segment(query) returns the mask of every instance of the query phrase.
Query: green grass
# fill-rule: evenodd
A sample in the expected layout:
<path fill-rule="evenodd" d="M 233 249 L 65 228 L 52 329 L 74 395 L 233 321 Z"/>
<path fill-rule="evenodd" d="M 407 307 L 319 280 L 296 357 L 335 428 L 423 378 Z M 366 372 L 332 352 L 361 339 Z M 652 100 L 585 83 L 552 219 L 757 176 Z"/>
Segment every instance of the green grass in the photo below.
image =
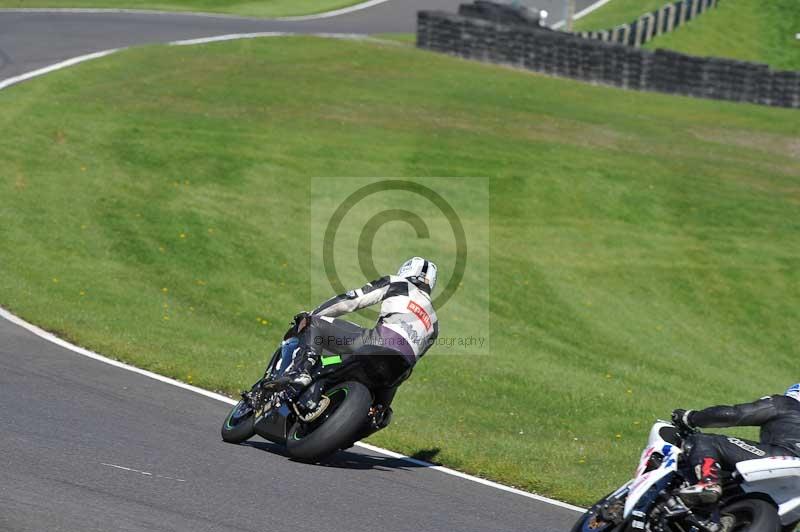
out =
<path fill-rule="evenodd" d="M 361 0 L 189 0 L 0 0 L 0 8 L 116 8 L 152 10 L 205 12 L 257 17 L 281 17 L 319 13 L 349 6 L 360 2 Z"/>
<path fill-rule="evenodd" d="M 396 42 L 408 45 L 414 45 L 416 41 L 416 34 L 412 33 L 383 33 L 381 34 L 373 34 L 372 37 Z"/>
<path fill-rule="evenodd" d="M 699 56 L 713 56 L 765 63 L 779 69 L 800 70 L 800 42 L 795 36 L 800 28 L 800 4 L 795 0 L 776 0 L 768 2 L 761 2 L 754 0 L 720 0 L 718 6 L 671 33 L 659 36 L 644 46 L 649 49 L 664 48 Z M 634 20 L 640 15 L 654 10 L 666 4 L 663 0 L 615 0 L 576 22 L 576 27 L 581 30 L 610 28 Z"/>
<path fill-rule="evenodd" d="M 618 25 L 631 22 L 646 13 L 651 12 L 665 5 L 669 1 L 665 0 L 611 0 L 609 3 L 581 18 L 576 20 L 574 24 L 576 31 L 609 29 Z M 720 0 L 721 3 L 728 0 Z"/>
<path fill-rule="evenodd" d="M 491 259 L 491 299 L 484 301 L 485 270 L 465 279 L 464 295 L 440 311 L 442 335 L 472 333 L 480 307 L 491 312 L 490 354 L 452 357 L 433 350 L 396 398 L 396 422 L 371 441 L 409 454 L 424 451 L 450 466 L 586 505 L 630 476 L 652 419 L 667 416 L 672 408 L 751 400 L 799 380 L 796 362 L 800 313 L 800 122 L 796 111 L 616 90 L 484 65 L 402 47 L 306 38 L 222 42 L 202 47 L 146 47 L 83 64 L 0 92 L 0 127 L 15 134 L 0 136 L 0 303 L 19 315 L 80 344 L 149 369 L 211 389 L 233 393 L 255 381 L 292 313 L 310 304 L 309 239 L 312 199 L 325 192 L 311 189 L 311 176 L 490 176 L 490 245 L 473 249 L 477 263 Z M 414 233 L 401 226 L 377 261 L 382 269 L 420 248 Z M 468 209 L 482 182 L 456 179 L 448 186 L 470 228 L 482 220 Z M 331 198 L 342 193 L 337 182 L 331 182 Z"/>
<path fill-rule="evenodd" d="M 775 68 L 789 70 L 800 70 L 800 41 L 794 37 L 800 30 L 800 3 L 795 0 L 773 0 L 769 2 L 758 2 L 754 0 L 721 0 L 718 7 L 672 33 L 658 37 L 645 46 L 649 48 L 666 48 L 694 55 L 723 57 L 765 63 Z"/>

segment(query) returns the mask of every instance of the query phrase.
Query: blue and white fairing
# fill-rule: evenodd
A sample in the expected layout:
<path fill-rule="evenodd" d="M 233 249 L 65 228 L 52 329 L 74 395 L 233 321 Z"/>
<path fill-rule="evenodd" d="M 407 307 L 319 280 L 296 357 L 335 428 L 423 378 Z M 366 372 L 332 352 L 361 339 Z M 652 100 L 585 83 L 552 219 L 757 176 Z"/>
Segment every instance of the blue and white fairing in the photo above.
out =
<path fill-rule="evenodd" d="M 636 508 L 641 498 L 658 482 L 677 471 L 678 463 L 678 458 L 682 452 L 681 448 L 665 440 L 662 436 L 662 430 L 675 431 L 674 426 L 664 421 L 657 421 L 651 429 L 648 440 L 648 445 L 643 452 L 633 480 L 629 484 L 627 497 L 623 514 L 626 519 Z M 661 458 L 660 464 L 653 469 L 652 464 L 659 462 L 653 458 Z"/>

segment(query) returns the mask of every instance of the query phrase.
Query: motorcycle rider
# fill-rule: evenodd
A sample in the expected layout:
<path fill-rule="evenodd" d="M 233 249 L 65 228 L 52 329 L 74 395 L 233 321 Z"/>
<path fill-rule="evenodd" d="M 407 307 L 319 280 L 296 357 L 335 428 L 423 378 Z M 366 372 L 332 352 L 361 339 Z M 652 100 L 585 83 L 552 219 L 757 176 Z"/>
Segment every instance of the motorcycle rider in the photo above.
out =
<path fill-rule="evenodd" d="M 400 383 L 407 378 L 416 363 L 435 341 L 438 335 L 438 321 L 430 296 L 437 282 L 437 266 L 425 258 L 413 257 L 402 264 L 396 275 L 384 276 L 359 288 L 331 298 L 309 313 L 295 315 L 294 325 L 284 339 L 284 369 L 280 373 L 289 379 L 295 396 L 311 383 L 310 370 L 322 354 L 322 350 L 339 355 L 374 355 L 390 357 L 385 360 L 394 373 L 389 379 L 393 384 L 376 392 L 376 403 L 382 405 L 387 413 L 384 427 L 388 423 L 391 413 L 390 405 Z M 367 329 L 338 317 L 378 303 L 382 305 L 375 327 Z M 313 409 L 315 405 L 310 403 L 305 409 Z"/>
<path fill-rule="evenodd" d="M 680 490 L 680 496 L 687 505 L 696 506 L 717 503 L 722 493 L 719 475 L 721 470 L 734 471 L 736 463 L 747 460 L 778 456 L 800 457 L 800 383 L 792 385 L 783 395 L 768 396 L 753 402 L 731 406 L 713 406 L 700 411 L 677 409 L 672 412 L 672 421 L 678 428 L 693 429 L 697 427 L 712 428 L 743 426 L 760 426 L 760 443 L 716 434 L 693 434 L 684 441 L 684 449 L 694 470 L 697 483 Z"/>

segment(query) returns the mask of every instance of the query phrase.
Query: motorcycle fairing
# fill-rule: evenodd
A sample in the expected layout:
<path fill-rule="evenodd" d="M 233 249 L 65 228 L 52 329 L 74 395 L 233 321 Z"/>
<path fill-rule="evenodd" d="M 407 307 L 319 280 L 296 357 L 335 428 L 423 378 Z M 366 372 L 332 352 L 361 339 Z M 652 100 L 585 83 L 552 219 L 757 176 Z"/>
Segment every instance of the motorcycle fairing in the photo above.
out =
<path fill-rule="evenodd" d="M 267 440 L 280 444 L 285 444 L 287 431 L 287 419 L 291 412 L 287 404 L 282 404 L 277 408 L 271 408 L 265 412 L 263 416 L 257 419 L 254 426 L 255 433 Z"/>
<path fill-rule="evenodd" d="M 736 467 L 743 480 L 741 484 L 742 490 L 749 493 L 763 493 L 769 495 L 778 506 L 778 512 L 783 526 L 793 523 L 800 519 L 800 457 L 786 456 L 749 460 L 739 462 Z"/>
<path fill-rule="evenodd" d="M 638 506 L 639 501 L 659 482 L 677 471 L 678 463 L 678 458 L 682 452 L 680 448 L 665 440 L 662 436 L 661 429 L 673 427 L 668 422 L 658 421 L 652 427 L 649 435 L 647 448 L 643 452 L 634 479 L 631 481 L 623 515 L 627 519 Z M 662 455 L 661 463 L 657 468 L 647 471 L 651 457 L 656 453 Z"/>

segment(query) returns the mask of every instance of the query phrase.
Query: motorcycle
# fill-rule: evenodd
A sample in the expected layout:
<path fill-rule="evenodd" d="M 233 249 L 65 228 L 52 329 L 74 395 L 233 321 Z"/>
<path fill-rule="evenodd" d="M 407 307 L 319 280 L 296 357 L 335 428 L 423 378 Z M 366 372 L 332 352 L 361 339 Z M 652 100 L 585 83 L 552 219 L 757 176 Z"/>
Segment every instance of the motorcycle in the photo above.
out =
<path fill-rule="evenodd" d="M 723 490 L 721 499 L 714 508 L 693 509 L 684 504 L 677 493 L 678 489 L 691 483 L 691 468 L 682 450 L 682 441 L 692 433 L 678 428 L 668 422 L 658 421 L 651 428 L 647 446 L 642 453 L 634 478 L 593 505 L 572 528 L 572 532 L 630 532 L 634 531 L 661 532 L 792 532 L 800 521 L 800 458 L 792 456 L 756 459 L 738 463 L 733 473 L 723 472 L 721 479 Z"/>
<path fill-rule="evenodd" d="M 311 382 L 297 397 L 287 393 L 289 380 L 281 375 L 281 368 L 288 366 L 282 355 L 282 346 L 278 346 L 267 365 L 263 375 L 230 411 L 221 428 L 221 436 L 225 442 L 239 444 L 256 435 L 285 447 L 289 456 L 303 461 L 316 462 L 341 449 L 345 449 L 390 424 L 392 409 L 376 402 L 375 390 L 395 386 L 408 375 L 408 370 L 398 378 L 402 362 L 391 355 L 339 355 L 324 351 L 309 371 Z M 291 337 L 291 327 L 285 338 Z"/>

